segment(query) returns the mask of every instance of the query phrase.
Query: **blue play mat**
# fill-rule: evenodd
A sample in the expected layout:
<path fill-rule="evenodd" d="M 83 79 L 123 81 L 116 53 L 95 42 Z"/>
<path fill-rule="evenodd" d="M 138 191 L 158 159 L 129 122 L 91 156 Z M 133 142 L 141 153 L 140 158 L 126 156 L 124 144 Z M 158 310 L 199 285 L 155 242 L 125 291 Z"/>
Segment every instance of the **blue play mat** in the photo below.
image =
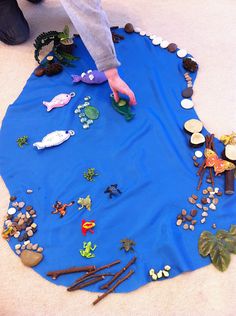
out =
<path fill-rule="evenodd" d="M 132 88 L 136 94 L 138 105 L 131 110 L 135 113 L 135 118 L 128 122 L 112 108 L 109 97 L 111 92 L 107 82 L 101 85 L 72 84 L 71 74 L 79 74 L 90 69 L 95 69 L 94 63 L 80 39 L 76 39 L 77 47 L 74 54 L 82 58 L 71 68 L 64 68 L 63 72 L 53 77 L 44 76 L 39 78 L 32 73 L 19 97 L 8 109 L 2 125 L 0 140 L 0 168 L 1 174 L 11 195 L 17 196 L 17 200 L 33 206 L 37 213 L 35 220 L 39 229 L 31 239 L 31 243 L 37 243 L 44 248 L 44 260 L 33 269 L 45 278 L 51 281 L 46 275 L 48 271 L 64 269 L 74 266 L 95 265 L 100 266 L 118 259 L 122 262 L 110 269 L 111 272 L 118 271 L 135 255 L 138 261 L 130 268 L 135 268 L 135 274 L 118 288 L 116 292 L 126 292 L 134 290 L 150 281 L 149 268 L 162 269 L 167 264 L 171 266 L 170 277 L 174 277 L 183 272 L 195 270 L 210 263 L 210 258 L 203 258 L 199 255 L 197 245 L 200 234 L 204 230 L 215 231 L 210 227 L 215 222 L 218 228 L 229 229 L 231 223 L 236 223 L 236 196 L 221 196 L 215 212 L 211 211 L 205 224 L 198 223 L 193 232 L 176 226 L 176 217 L 183 208 L 190 210 L 194 207 L 187 200 L 194 193 L 198 195 L 208 185 L 204 179 L 201 191 L 196 190 L 198 179 L 192 158 L 195 150 L 188 146 L 189 137 L 183 130 L 184 121 L 198 117 L 193 109 L 185 110 L 179 105 L 182 99 L 181 92 L 186 86 L 182 64 L 182 59 L 159 46 L 154 46 L 149 38 L 136 33 L 127 34 L 121 29 L 117 31 L 126 38 L 116 45 L 117 55 L 122 64 L 119 71 L 121 76 Z M 47 134 L 56 130 L 75 130 L 75 135 L 59 146 L 39 151 L 31 145 L 40 140 Z M 100 116 L 89 129 L 85 130 L 74 111 L 79 104 L 84 102 L 84 96 L 91 96 L 91 104 L 99 109 Z M 92 208 L 90 212 L 84 209 L 79 212 L 77 203 L 67 209 L 67 214 L 61 219 L 58 214 L 51 214 L 53 204 L 58 200 L 66 203 L 88 195 L 92 196 Z M 73 92 L 77 95 L 64 107 L 47 112 L 42 102 L 51 100 L 56 94 Z M 90 241 L 97 246 L 95 258 L 87 259 L 79 255 L 84 241 Z M 97 221 L 92 235 L 89 231 L 85 237 L 81 232 L 81 219 Z M 68 274 L 60 277 L 53 283 L 66 286 L 70 285 L 81 274 Z M 120 240 L 125 238 L 133 239 L 136 244 L 133 253 L 120 250 Z M 109 185 L 116 183 L 123 193 L 111 199 L 103 192 Z M 92 167 L 99 173 L 94 182 L 88 182 L 83 176 L 83 172 Z M 20 149 L 16 143 L 16 139 L 24 135 L 29 135 L 29 144 Z M 224 191 L 224 177 L 215 177 L 216 186 Z M 221 153 L 223 146 L 215 138 L 216 152 Z M 89 286 L 88 290 L 99 291 L 100 283 Z M 19 242 L 12 237 L 9 243 L 12 248 Z M 34 192 L 29 195 L 25 192 L 29 188 Z M 200 211 L 196 218 L 200 222 Z M 203 130 L 204 136 L 208 132 Z M 196 74 L 192 78 L 193 82 Z"/>

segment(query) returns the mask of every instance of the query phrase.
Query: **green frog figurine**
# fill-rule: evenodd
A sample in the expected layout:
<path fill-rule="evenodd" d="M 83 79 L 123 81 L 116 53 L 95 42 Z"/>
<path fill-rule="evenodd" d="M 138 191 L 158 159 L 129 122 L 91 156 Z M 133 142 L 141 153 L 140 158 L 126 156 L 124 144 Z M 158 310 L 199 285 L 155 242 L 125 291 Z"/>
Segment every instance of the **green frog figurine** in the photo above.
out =
<path fill-rule="evenodd" d="M 97 245 L 96 247 L 95 243 L 93 247 L 92 244 L 89 240 L 89 242 L 83 242 L 83 248 L 84 250 L 81 249 L 80 252 L 81 256 L 85 257 L 86 258 L 91 258 L 95 257 L 95 254 L 93 253 L 92 252 L 96 249 Z"/>
<path fill-rule="evenodd" d="M 120 98 L 121 99 L 117 102 L 115 101 L 114 96 L 113 94 L 110 95 L 112 107 L 119 113 L 124 116 L 127 121 L 129 121 L 133 119 L 135 115 L 134 114 L 131 110 L 131 106 L 129 105 L 127 100 Z"/>

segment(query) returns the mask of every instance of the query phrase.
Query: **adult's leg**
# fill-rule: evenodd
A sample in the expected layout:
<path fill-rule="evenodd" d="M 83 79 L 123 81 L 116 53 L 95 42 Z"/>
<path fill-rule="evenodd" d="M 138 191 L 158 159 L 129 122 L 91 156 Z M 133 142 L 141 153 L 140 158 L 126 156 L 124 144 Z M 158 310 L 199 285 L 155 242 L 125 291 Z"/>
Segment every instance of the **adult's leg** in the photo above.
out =
<path fill-rule="evenodd" d="M 16 1 L 17 0 L 0 0 L 0 40 L 7 44 L 12 45 L 20 44 L 24 42 L 28 39 L 29 35 L 29 26 L 25 18 Z"/>

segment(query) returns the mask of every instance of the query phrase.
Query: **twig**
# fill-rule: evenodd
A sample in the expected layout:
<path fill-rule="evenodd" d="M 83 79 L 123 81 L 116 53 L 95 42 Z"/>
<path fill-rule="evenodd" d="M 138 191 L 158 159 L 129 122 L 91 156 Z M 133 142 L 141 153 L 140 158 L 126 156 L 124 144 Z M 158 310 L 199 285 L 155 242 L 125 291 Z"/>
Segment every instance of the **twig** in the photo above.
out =
<path fill-rule="evenodd" d="M 80 289 L 81 289 L 90 285 L 98 282 L 104 279 L 106 277 L 104 276 L 99 276 L 95 277 L 95 275 L 92 280 L 86 282 L 82 282 L 82 285 L 81 283 L 73 287 L 71 287 L 67 288 L 67 291 L 72 292 L 70 291 L 74 291 Z"/>
<path fill-rule="evenodd" d="M 83 267 L 72 267 L 67 269 L 52 271 L 48 272 L 47 275 L 48 276 L 52 277 L 52 279 L 57 279 L 60 275 L 73 273 L 80 272 L 84 272 L 89 271 L 87 272 L 95 271 L 96 267 L 97 266 L 85 266 Z"/>
<path fill-rule="evenodd" d="M 74 282 L 70 287 L 76 286 L 79 283 L 89 276 L 93 274 L 97 273 L 97 272 L 107 268 L 109 268 L 115 265 L 120 263 L 121 261 L 119 260 L 117 260 L 113 262 L 109 264 L 108 264 L 96 269 L 96 270 L 89 272 L 86 273 L 82 276 L 74 281 Z"/>
<path fill-rule="evenodd" d="M 113 276 L 116 274 L 112 273 L 114 274 L 110 273 L 106 273 L 102 274 L 94 274 L 87 276 L 82 279 L 80 280 L 82 281 L 77 282 L 66 289 L 69 291 L 73 291 L 74 289 L 78 289 L 77 287 L 81 285 L 81 284 L 85 284 L 82 282 L 87 281 L 90 279 L 101 277 L 109 276 Z"/>
<path fill-rule="evenodd" d="M 115 283 L 110 289 L 100 296 L 98 296 L 98 297 L 93 303 L 93 305 L 95 305 L 109 294 L 113 292 L 119 285 L 131 276 L 134 272 L 134 270 L 130 270 L 128 274 L 127 274 L 122 278 Z"/>
<path fill-rule="evenodd" d="M 119 278 L 119 276 L 123 274 L 136 260 L 137 258 L 135 257 L 133 258 L 128 262 L 126 266 L 124 266 L 121 270 L 117 272 L 111 280 L 99 288 L 101 289 L 105 289 L 109 288 L 112 283 L 114 283 L 115 280 Z"/>
<path fill-rule="evenodd" d="M 208 169 L 211 169 L 209 170 L 211 183 L 214 188 L 214 179 L 213 172 L 213 168 L 212 167 Z"/>

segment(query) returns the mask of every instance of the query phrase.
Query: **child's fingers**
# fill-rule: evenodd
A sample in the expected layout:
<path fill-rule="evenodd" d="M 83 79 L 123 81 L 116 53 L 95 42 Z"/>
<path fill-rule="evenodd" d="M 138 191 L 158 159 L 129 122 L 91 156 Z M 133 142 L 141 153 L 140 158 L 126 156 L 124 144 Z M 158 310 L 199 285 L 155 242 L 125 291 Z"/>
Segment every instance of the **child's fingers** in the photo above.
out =
<path fill-rule="evenodd" d="M 115 102 L 118 102 L 119 100 L 119 96 L 118 91 L 117 91 L 113 89 L 112 89 L 114 96 Z"/>

